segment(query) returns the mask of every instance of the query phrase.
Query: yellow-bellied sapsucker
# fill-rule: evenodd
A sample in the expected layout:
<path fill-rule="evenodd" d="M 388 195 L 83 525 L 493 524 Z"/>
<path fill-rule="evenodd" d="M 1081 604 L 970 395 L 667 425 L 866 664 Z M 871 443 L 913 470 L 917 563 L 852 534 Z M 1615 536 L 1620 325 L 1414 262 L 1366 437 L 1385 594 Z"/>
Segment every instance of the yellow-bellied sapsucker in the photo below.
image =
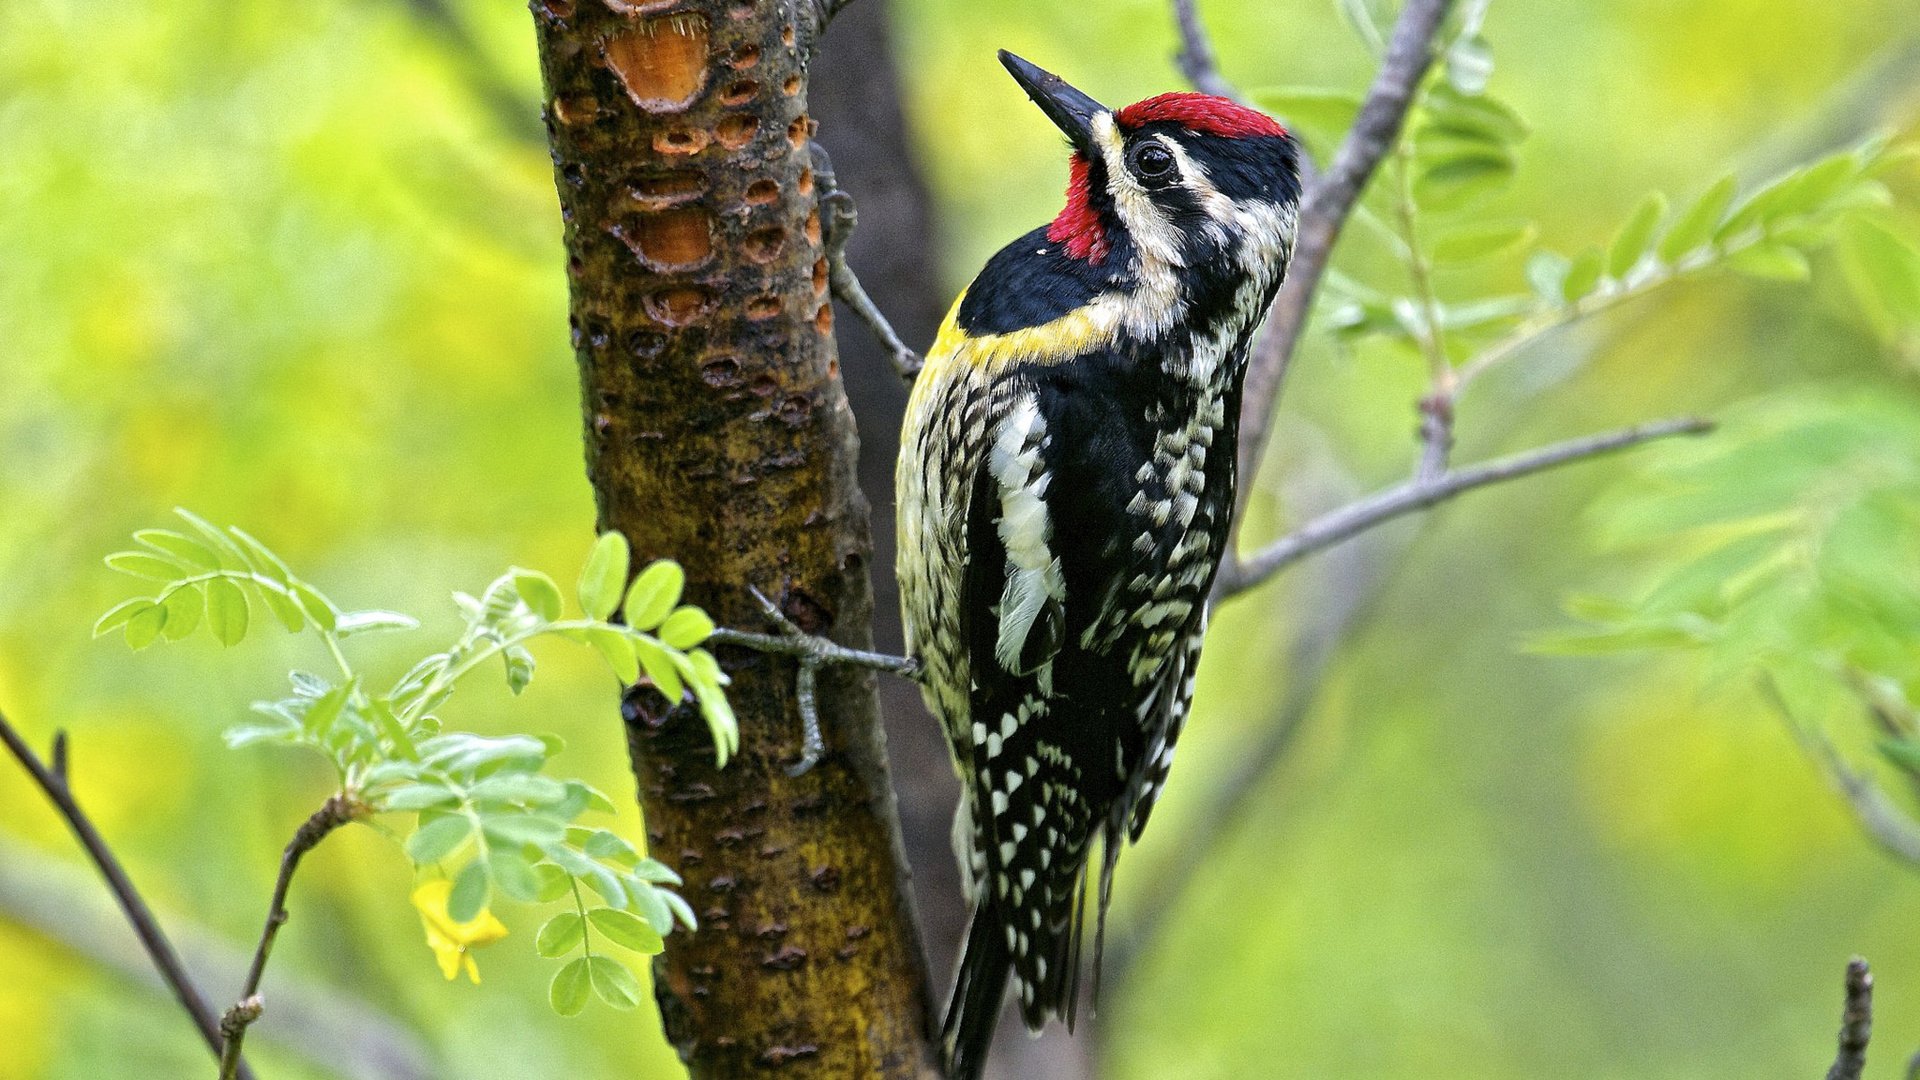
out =
<path fill-rule="evenodd" d="M 1079 984 L 1084 892 L 1094 838 L 1104 841 L 1098 900 L 1102 922 L 1120 844 L 1140 834 L 1163 782 L 1190 702 L 1210 589 L 1226 543 L 1234 499 L 1238 415 L 1249 340 L 1282 280 L 1292 247 L 1300 191 L 1294 142 L 1273 119 L 1219 97 L 1171 92 L 1113 111 L 1036 66 L 1002 51 L 1002 63 L 1072 143 L 1067 205 L 1051 223 L 1016 240 L 992 258 L 949 313 L 912 392 L 897 475 L 900 577 L 909 649 L 925 666 L 924 697 L 944 725 L 964 787 L 954 838 L 973 901 L 972 923 L 945 1023 L 945 1048 L 954 1077 L 979 1075 L 1009 976 L 1030 1029 L 1057 1015 L 1072 1023 Z"/>

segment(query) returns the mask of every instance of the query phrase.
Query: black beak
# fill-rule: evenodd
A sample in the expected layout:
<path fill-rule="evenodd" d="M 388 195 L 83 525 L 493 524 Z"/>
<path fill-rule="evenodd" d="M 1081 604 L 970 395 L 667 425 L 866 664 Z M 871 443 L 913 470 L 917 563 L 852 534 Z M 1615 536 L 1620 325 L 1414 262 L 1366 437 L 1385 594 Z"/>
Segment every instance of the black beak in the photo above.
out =
<path fill-rule="evenodd" d="M 998 55 L 1004 65 L 1029 96 L 1067 137 L 1076 150 L 1090 159 L 1099 158 L 1099 151 L 1093 142 L 1092 125 L 1095 116 L 1109 111 L 1097 101 L 1067 83 L 1059 77 L 1005 50 L 1000 50 Z"/>

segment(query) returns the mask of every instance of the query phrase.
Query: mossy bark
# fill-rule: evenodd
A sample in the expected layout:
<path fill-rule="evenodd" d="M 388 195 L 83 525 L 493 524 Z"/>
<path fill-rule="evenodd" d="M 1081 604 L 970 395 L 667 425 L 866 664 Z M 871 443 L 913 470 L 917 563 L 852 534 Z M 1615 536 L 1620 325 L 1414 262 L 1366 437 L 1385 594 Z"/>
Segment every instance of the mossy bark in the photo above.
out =
<path fill-rule="evenodd" d="M 623 531 L 641 560 L 671 556 L 687 568 L 689 595 L 725 626 L 764 627 L 750 588 L 763 590 L 801 627 L 856 647 L 870 642 L 869 511 L 854 479 L 858 442 L 839 378 L 810 155 L 806 89 L 814 4 L 707 0 L 533 0 L 571 281 L 571 326 L 582 378 L 588 464 L 603 527 Z M 695 1076 L 925 1077 L 933 1074 L 926 979 L 909 898 L 872 677 L 846 668 L 823 671 L 819 697 L 829 754 L 804 777 L 785 775 L 801 748 L 792 660 L 722 649 L 743 738 L 739 755 L 721 770 L 697 714 L 642 687 L 628 693 L 624 715 L 652 852 L 686 876 L 685 893 L 702 917 L 699 932 L 674 934 L 653 972 L 666 1031 Z"/>

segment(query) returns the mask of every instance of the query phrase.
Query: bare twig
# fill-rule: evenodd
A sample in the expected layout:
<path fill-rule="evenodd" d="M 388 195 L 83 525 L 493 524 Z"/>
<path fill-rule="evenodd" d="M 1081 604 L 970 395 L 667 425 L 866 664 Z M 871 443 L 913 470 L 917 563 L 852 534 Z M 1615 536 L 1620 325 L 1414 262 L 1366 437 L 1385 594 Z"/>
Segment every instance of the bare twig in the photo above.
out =
<path fill-rule="evenodd" d="M 822 636 L 806 634 L 777 605 L 756 587 L 749 590 L 781 633 L 770 635 L 727 629 L 716 629 L 708 640 L 717 644 L 730 644 L 769 654 L 789 656 L 797 659 L 796 696 L 803 732 L 801 757 L 788 770 L 790 776 L 802 776 L 816 765 L 825 753 L 825 742 L 816 704 L 817 673 L 821 666 L 835 664 L 860 667 L 916 679 L 921 666 L 912 658 L 846 648 Z"/>
<path fill-rule="evenodd" d="M 922 358 L 905 344 L 869 295 L 846 259 L 846 247 L 857 224 L 857 215 L 853 198 L 838 187 L 830 159 L 824 147 L 815 142 L 811 145 L 827 263 L 829 285 L 833 296 L 860 320 L 889 354 L 896 371 L 904 381 L 912 382 L 923 365 Z"/>
<path fill-rule="evenodd" d="M 150 909 L 101 835 L 78 804 L 68 784 L 67 742 L 63 732 L 54 736 L 53 768 L 42 763 L 4 714 L 0 712 L 0 738 L 36 782 L 91 858 L 140 940 L 151 961 L 216 1056 L 221 1055 L 223 1042 L 217 1018 L 190 976 Z M 237 1054 L 230 1072 L 223 1067 L 223 1076 L 252 1080 L 252 1072 Z"/>
<path fill-rule="evenodd" d="M 219 1029 L 223 1037 L 220 1080 L 231 1080 L 236 1075 L 229 1062 L 237 1062 L 247 1029 L 261 1014 L 263 1007 L 259 992 L 264 970 L 280 928 L 288 919 L 286 902 L 292 878 L 303 856 L 334 831 L 368 812 L 367 805 L 346 794 L 334 794 L 300 826 L 284 850 L 267 917 L 257 944 L 240 998 L 221 1019 Z"/>
<path fill-rule="evenodd" d="M 1365 186 L 1396 141 L 1418 86 L 1432 63 L 1432 43 L 1453 0 L 1408 0 L 1398 18 L 1385 59 L 1357 118 L 1326 171 L 1305 189 L 1288 280 L 1275 302 L 1249 364 L 1243 397 L 1239 465 L 1243 485 L 1248 487 L 1269 438 L 1273 414 L 1315 294 L 1337 238 Z"/>
<path fill-rule="evenodd" d="M 236 1075 L 245 1033 L 249 1025 L 259 1018 L 263 1010 L 263 1002 L 259 995 L 254 994 L 233 1005 L 220 1020 L 220 1030 L 224 1040 L 220 1058 L 220 1079 L 225 1080 Z"/>
<path fill-rule="evenodd" d="M 1653 440 L 1675 436 L 1703 434 L 1713 429 L 1711 421 L 1688 417 L 1648 423 L 1608 433 L 1565 441 L 1443 474 L 1430 480 L 1416 478 L 1311 521 L 1243 561 L 1223 566 L 1215 591 L 1216 601 L 1246 591 L 1299 560 L 1382 523 L 1444 501 L 1471 490 L 1629 448 Z"/>
<path fill-rule="evenodd" d="M 1243 99 L 1236 88 L 1221 75 L 1214 50 L 1197 12 L 1195 0 L 1173 0 L 1173 8 L 1181 43 L 1174 59 L 1183 76 L 1200 92 L 1239 101 Z"/>
<path fill-rule="evenodd" d="M 1771 676 L 1762 676 L 1759 681 L 1760 692 L 1785 723 L 1801 747 L 1828 776 L 1845 800 L 1868 837 L 1883 849 L 1911 867 L 1920 868 L 1920 825 L 1905 813 L 1869 778 L 1855 771 L 1835 746 L 1817 726 L 1804 722 L 1796 715 Z"/>
<path fill-rule="evenodd" d="M 1845 982 L 1845 1003 L 1835 1059 L 1826 1076 L 1826 1080 L 1860 1080 L 1864 1070 L 1872 1026 L 1873 978 L 1865 958 L 1854 957 L 1847 966 Z"/>

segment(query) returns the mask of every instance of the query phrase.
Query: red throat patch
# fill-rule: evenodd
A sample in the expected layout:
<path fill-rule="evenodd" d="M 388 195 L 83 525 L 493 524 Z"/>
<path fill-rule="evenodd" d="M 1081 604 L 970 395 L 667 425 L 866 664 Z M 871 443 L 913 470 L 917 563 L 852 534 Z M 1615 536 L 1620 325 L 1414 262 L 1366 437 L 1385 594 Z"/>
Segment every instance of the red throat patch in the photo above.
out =
<path fill-rule="evenodd" d="M 1120 128 L 1131 130 L 1159 120 L 1179 124 L 1197 133 L 1227 138 L 1262 136 L 1277 137 L 1288 135 L 1286 129 L 1270 117 L 1225 98 L 1190 92 L 1176 92 L 1161 94 L 1122 108 L 1114 116 Z"/>
<path fill-rule="evenodd" d="M 1064 207 L 1049 226 L 1046 234 L 1049 241 L 1063 245 L 1071 258 L 1099 263 L 1110 251 L 1105 227 L 1092 203 L 1090 164 L 1081 154 L 1075 153 L 1070 160 L 1070 178 Z"/>

